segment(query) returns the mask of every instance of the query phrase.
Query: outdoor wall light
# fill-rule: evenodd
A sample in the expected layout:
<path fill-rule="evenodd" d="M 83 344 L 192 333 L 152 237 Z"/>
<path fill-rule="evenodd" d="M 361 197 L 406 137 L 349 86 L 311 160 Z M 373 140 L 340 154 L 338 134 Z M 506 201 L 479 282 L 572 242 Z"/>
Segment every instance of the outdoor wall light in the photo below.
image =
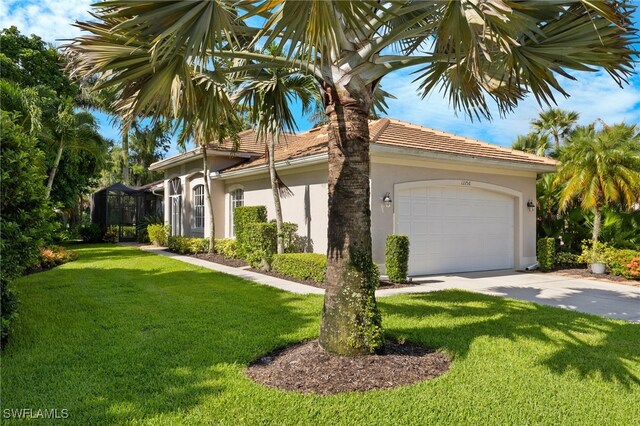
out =
<path fill-rule="evenodd" d="M 529 210 L 530 211 L 534 211 L 536 207 L 533 201 L 528 199 L 527 206 Z"/>
<path fill-rule="evenodd" d="M 386 208 L 391 207 L 392 201 L 391 197 L 389 192 L 387 192 L 382 199 L 383 202 Z"/>

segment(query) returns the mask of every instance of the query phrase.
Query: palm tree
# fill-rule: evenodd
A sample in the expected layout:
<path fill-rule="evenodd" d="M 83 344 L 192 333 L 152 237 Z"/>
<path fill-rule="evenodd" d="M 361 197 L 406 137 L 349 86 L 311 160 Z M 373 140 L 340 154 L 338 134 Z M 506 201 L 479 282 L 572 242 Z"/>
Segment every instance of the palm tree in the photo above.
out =
<path fill-rule="evenodd" d="M 579 113 L 572 111 L 565 111 L 559 108 L 552 108 L 540 113 L 538 119 L 532 120 L 531 124 L 539 135 L 542 137 L 553 136 L 556 151 L 560 148 L 561 141 L 564 141 L 574 128 L 579 118 Z"/>
<path fill-rule="evenodd" d="M 548 136 L 544 135 L 540 135 L 536 133 L 530 133 L 524 136 L 518 136 L 516 141 L 512 145 L 512 149 L 519 150 L 525 152 L 534 154 L 540 156 L 544 156 L 549 148 Z"/>
<path fill-rule="evenodd" d="M 560 208 L 564 210 L 577 198 L 583 210 L 592 210 L 594 215 L 592 238 L 593 242 L 598 241 L 602 220 L 602 211 L 606 207 L 616 204 L 623 208 L 631 208 L 640 198 L 640 131 L 636 126 L 622 123 L 606 127 L 597 132 L 594 125 L 578 128 L 571 136 L 566 146 L 561 151 L 560 157 L 562 165 L 558 173 L 557 180 L 565 183 L 560 195 Z"/>
<path fill-rule="evenodd" d="M 184 122 L 201 108 L 189 102 L 191 85 L 220 72 L 212 58 L 233 58 L 238 72 L 257 67 L 242 60 L 260 61 L 259 68 L 295 68 L 317 79 L 330 128 L 328 186 L 329 200 L 327 280 L 319 343 L 328 351 L 352 356 L 381 350 L 383 341 L 381 321 L 375 298 L 376 279 L 371 256 L 368 119 L 376 88 L 386 75 L 412 66 L 423 98 L 438 89 L 447 94 L 454 109 L 461 110 L 474 117 L 489 117 L 490 100 L 495 101 L 501 114 L 512 110 L 529 90 L 543 105 L 553 102 L 554 91 L 567 95 L 555 76 L 568 74 L 569 70 L 595 70 L 601 66 L 621 85 L 633 70 L 633 42 L 636 32 L 629 18 L 633 8 L 625 2 L 562 0 L 550 2 L 499 0 L 489 2 L 463 1 L 357 1 L 297 0 L 245 1 L 226 0 L 151 2 L 132 0 L 110 0 L 95 4 L 95 21 L 77 24 L 90 34 L 78 37 L 68 49 L 75 57 L 75 72 L 86 75 L 98 72 L 102 87 L 113 85 L 118 88 L 117 106 L 125 117 L 170 115 Z M 282 56 L 255 52 L 255 46 L 277 44 Z M 212 116 L 201 123 L 210 130 L 218 127 Z M 194 70 L 188 78 L 185 70 Z"/>
<path fill-rule="evenodd" d="M 45 198 L 49 199 L 55 178 L 64 149 L 80 149 L 89 152 L 99 161 L 103 161 L 101 146 L 104 140 L 100 134 L 98 129 L 98 125 L 94 116 L 86 110 L 76 112 L 74 105 L 71 99 L 67 98 L 59 107 L 55 118 L 56 122 L 53 128 L 53 142 L 56 146 L 56 155 L 51 169 L 49 175 L 46 188 Z"/>
<path fill-rule="evenodd" d="M 290 102 L 297 98 L 301 102 L 303 113 L 307 112 L 314 99 L 314 93 L 317 93 L 316 82 L 310 77 L 287 68 L 263 68 L 245 75 L 240 82 L 240 88 L 237 94 L 237 101 L 243 104 L 249 113 L 250 120 L 255 128 L 257 138 L 264 141 L 267 153 L 271 187 L 273 196 L 277 231 L 277 253 L 284 253 L 283 221 L 280 197 L 285 197 L 292 194 L 288 187 L 283 183 L 277 173 L 275 165 L 275 147 L 281 142 L 285 132 L 294 132 L 297 128 L 294 114 L 290 107 Z M 278 54 L 276 47 L 269 47 L 268 52 L 272 54 Z"/>

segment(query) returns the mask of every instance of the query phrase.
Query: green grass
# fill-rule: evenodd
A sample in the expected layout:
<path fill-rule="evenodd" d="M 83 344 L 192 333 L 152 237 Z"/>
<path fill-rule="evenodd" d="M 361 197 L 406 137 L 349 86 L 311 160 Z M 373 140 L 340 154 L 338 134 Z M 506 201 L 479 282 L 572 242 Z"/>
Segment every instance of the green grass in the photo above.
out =
<path fill-rule="evenodd" d="M 317 336 L 322 297 L 294 295 L 134 249 L 102 245 L 78 247 L 79 260 L 50 271 L 21 278 L 16 283 L 22 302 L 12 338 L 2 357 L 2 408 L 68 408 L 70 424 L 312 424 L 461 424 L 640 425 L 640 326 L 523 302 L 458 291 L 391 297 L 380 301 L 387 333 L 447 351 L 454 359 L 451 371 L 440 378 L 393 390 L 325 396 L 304 395 L 276 390 L 253 383 L 242 374 L 246 364 L 261 354 L 286 344 Z"/>

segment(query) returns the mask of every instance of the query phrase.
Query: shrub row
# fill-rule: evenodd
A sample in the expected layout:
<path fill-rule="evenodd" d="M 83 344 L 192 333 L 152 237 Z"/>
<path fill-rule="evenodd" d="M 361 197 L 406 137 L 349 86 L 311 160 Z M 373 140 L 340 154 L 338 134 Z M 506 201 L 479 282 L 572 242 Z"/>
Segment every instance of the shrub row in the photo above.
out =
<path fill-rule="evenodd" d="M 169 236 L 167 239 L 167 245 L 169 250 L 181 254 L 196 254 L 206 252 L 208 251 L 209 243 L 209 239 L 205 238 L 194 238 L 178 236 Z"/>
<path fill-rule="evenodd" d="M 216 253 L 218 253 L 228 258 L 234 259 L 238 258 L 237 243 L 236 239 L 229 238 L 224 239 L 216 239 L 214 248 Z"/>
<path fill-rule="evenodd" d="M 273 255 L 272 270 L 280 274 L 303 280 L 310 280 L 320 284 L 325 283 L 327 260 L 326 255 L 314 253 L 287 253 Z"/>

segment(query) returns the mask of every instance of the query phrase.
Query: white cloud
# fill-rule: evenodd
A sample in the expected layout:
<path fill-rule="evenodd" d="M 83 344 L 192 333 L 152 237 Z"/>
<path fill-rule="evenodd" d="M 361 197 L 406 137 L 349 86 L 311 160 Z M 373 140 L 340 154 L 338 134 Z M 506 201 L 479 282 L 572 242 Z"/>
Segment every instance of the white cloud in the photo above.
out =
<path fill-rule="evenodd" d="M 516 136 L 528 132 L 530 121 L 538 116 L 542 109 L 532 96 L 527 97 L 512 113 L 501 119 L 495 109 L 492 121 L 471 122 L 463 113 L 456 114 L 441 93 L 434 92 L 422 100 L 417 93 L 417 84 L 411 82 L 414 77 L 407 73 L 390 74 L 382 83 L 385 90 L 395 95 L 398 99 L 389 101 L 389 116 L 395 118 L 462 135 L 508 146 L 515 140 Z M 640 78 L 635 78 L 630 85 L 621 90 L 606 73 L 583 73 L 576 73 L 577 81 L 560 79 L 561 84 L 572 97 L 566 98 L 560 95 L 556 96 L 559 108 L 578 111 L 581 115 L 580 122 L 586 124 L 600 118 L 609 123 L 624 121 L 633 123 L 640 121 Z"/>
<path fill-rule="evenodd" d="M 35 34 L 39 36 L 45 41 L 58 45 L 63 43 L 62 39 L 67 39 L 79 35 L 81 31 L 71 25 L 77 20 L 86 20 L 90 18 L 89 11 L 93 0 L 66 0 L 62 1 L 56 0 L 6 0 L 0 4 L 0 28 L 6 28 L 12 26 L 16 26 L 22 34 L 28 35 Z"/>

